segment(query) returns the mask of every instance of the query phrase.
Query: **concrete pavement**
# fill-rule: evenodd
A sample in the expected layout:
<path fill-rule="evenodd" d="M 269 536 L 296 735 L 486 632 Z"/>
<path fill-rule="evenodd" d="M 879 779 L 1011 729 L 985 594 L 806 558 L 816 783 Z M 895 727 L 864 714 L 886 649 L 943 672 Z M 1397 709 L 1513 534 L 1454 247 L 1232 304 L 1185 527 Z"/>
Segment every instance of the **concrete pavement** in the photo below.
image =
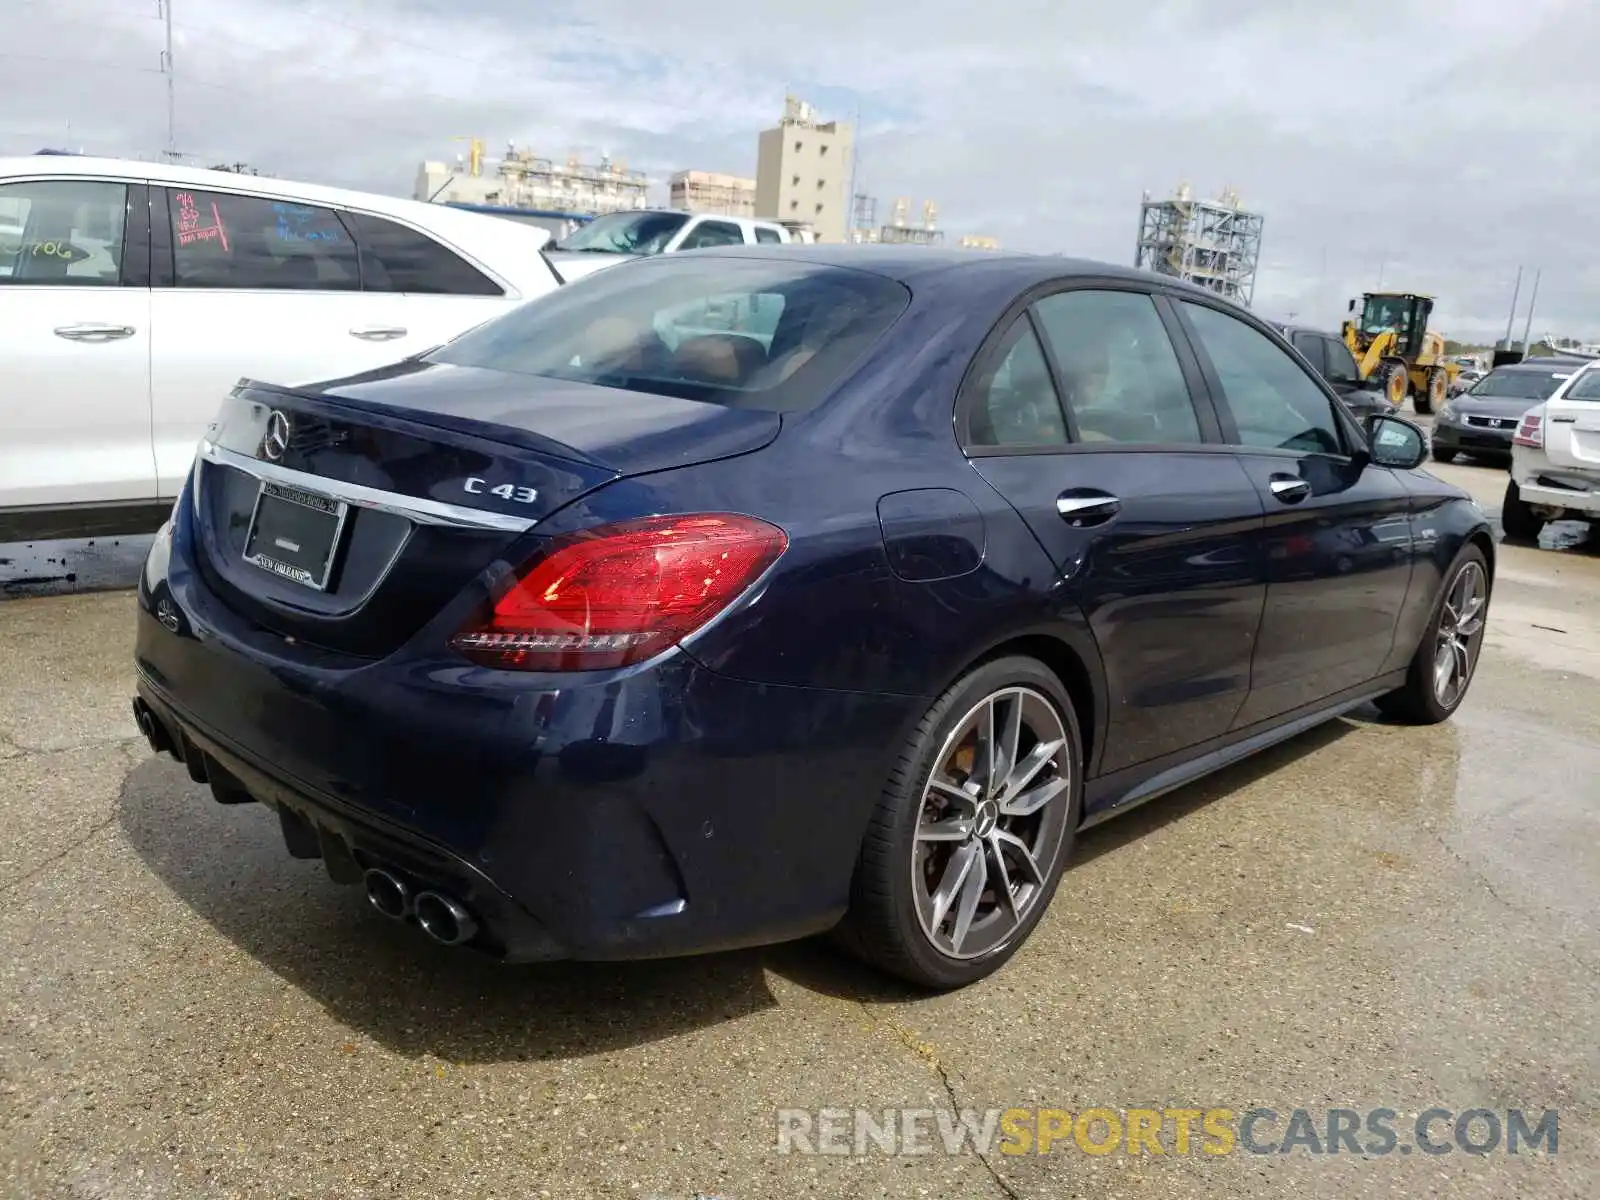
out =
<path fill-rule="evenodd" d="M 1425 730 L 1384 725 L 1369 711 L 1328 726 L 1090 833 L 1032 943 L 996 978 L 951 996 L 913 995 L 810 944 L 676 962 L 507 969 L 443 950 L 369 912 L 355 890 L 331 885 L 319 865 L 289 859 L 267 811 L 216 805 L 175 763 L 149 755 L 130 722 L 131 594 L 68 595 L 0 604 L 0 1081 L 0 1195 L 38 1197 L 816 1197 L 1590 1197 L 1600 1191 L 1600 813 L 1600 556 L 1502 546 L 1488 642 L 1471 696 L 1452 723 Z M 1426 1108 L 1560 1110 L 1557 1154 L 1171 1154 L 1086 1154 L 1068 1140 L 1050 1154 L 808 1156 L 775 1152 L 778 1107 L 1154 1108 L 1395 1109 L 1403 1120 Z M 1504 473 L 1466 465 L 1438 472 L 1493 494 Z"/>

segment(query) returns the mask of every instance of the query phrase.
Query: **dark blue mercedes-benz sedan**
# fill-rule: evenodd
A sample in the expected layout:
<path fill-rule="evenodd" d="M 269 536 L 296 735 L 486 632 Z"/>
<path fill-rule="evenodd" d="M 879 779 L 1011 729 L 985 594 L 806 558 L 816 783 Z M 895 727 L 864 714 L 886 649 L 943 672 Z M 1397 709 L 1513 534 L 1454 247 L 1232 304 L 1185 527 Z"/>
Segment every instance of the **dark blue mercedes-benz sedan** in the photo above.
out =
<path fill-rule="evenodd" d="M 773 942 L 829 930 L 869 962 L 930 987 L 956 987 L 997 969 L 1042 918 L 1080 829 L 1370 700 L 1401 721 L 1440 722 L 1460 704 L 1476 667 L 1491 588 L 1495 547 L 1484 514 L 1460 492 L 1421 472 L 1422 434 L 1392 415 L 1359 424 L 1279 336 L 1244 310 L 1169 279 L 1056 258 L 874 248 L 754 247 L 666 256 L 595 274 L 411 361 L 308 388 L 242 383 L 224 403 L 145 569 L 139 597 L 136 712 L 144 733 L 224 802 L 257 801 L 276 811 L 287 847 L 437 939 L 510 959 L 643 957 Z"/>

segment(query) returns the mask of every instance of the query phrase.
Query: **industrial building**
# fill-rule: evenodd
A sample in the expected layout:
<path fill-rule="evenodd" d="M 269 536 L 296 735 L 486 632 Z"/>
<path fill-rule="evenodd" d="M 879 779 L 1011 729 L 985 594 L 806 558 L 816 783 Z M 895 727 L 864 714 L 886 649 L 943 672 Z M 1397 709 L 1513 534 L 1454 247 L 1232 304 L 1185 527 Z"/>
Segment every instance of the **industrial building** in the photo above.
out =
<path fill-rule="evenodd" d="M 756 180 L 733 175 L 695 170 L 684 170 L 674 173 L 669 180 L 669 203 L 672 208 L 697 213 L 707 213 L 738 217 L 754 217 L 756 208 Z"/>
<path fill-rule="evenodd" d="M 1195 200 L 1188 185 L 1184 183 L 1172 199 L 1152 202 L 1149 193 L 1144 193 L 1135 267 L 1180 278 L 1247 306 L 1252 300 L 1261 244 L 1263 216 L 1242 210 L 1236 191 L 1227 187 L 1218 201 Z"/>
<path fill-rule="evenodd" d="M 499 161 L 485 160 L 481 140 L 473 138 L 469 154 L 452 165 L 431 161 L 420 164 L 413 198 L 434 202 L 479 204 L 590 215 L 647 208 L 648 180 L 644 173 L 627 169 L 624 163 L 603 157 L 598 165 L 581 164 L 574 155 L 561 164 L 510 144 Z"/>
<path fill-rule="evenodd" d="M 780 124 L 759 134 L 754 216 L 810 223 L 820 242 L 844 242 L 847 234 L 847 201 L 850 178 L 854 132 L 850 125 L 838 121 L 820 122 L 812 105 L 788 95 Z"/>

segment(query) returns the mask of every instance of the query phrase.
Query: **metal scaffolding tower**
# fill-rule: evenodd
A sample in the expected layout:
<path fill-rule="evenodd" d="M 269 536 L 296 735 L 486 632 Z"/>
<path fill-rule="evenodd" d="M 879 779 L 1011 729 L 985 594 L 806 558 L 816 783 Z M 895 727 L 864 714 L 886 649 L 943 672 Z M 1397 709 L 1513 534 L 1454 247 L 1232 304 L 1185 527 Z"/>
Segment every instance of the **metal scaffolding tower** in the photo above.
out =
<path fill-rule="evenodd" d="M 1252 302 L 1262 236 L 1263 216 L 1240 209 L 1238 193 L 1227 187 L 1218 201 L 1194 200 L 1188 185 L 1184 183 L 1172 199 L 1154 202 L 1144 193 L 1135 267 L 1180 278 L 1247 306 Z"/>

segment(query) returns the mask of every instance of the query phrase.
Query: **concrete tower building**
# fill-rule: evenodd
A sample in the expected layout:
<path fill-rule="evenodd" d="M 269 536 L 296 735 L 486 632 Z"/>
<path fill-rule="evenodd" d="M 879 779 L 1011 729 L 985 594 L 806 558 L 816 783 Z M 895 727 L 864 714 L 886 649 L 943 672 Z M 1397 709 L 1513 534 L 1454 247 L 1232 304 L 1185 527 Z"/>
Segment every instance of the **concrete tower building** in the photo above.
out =
<path fill-rule="evenodd" d="M 791 96 L 786 98 L 785 111 L 777 127 L 760 132 L 755 197 L 755 216 L 810 224 L 820 242 L 846 242 L 849 221 L 848 196 L 854 132 L 850 125 L 837 121 L 819 122 L 812 106 Z"/>

